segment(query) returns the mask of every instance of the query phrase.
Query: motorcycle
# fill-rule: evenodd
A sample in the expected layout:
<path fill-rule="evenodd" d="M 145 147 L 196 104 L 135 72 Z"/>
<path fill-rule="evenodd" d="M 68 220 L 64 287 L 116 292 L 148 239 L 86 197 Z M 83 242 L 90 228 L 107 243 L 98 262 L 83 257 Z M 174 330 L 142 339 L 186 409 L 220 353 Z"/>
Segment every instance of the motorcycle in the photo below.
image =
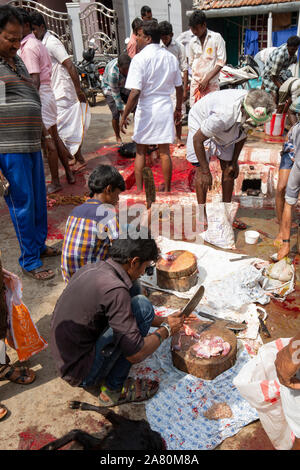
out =
<path fill-rule="evenodd" d="M 98 93 L 102 93 L 102 79 L 106 66 L 111 59 L 111 57 L 102 57 L 95 61 L 95 55 L 97 48 L 95 45 L 95 40 L 93 39 L 89 41 L 89 45 L 88 49 L 83 51 L 83 60 L 75 64 L 80 79 L 81 87 L 86 96 L 89 103 L 92 107 L 96 106 L 96 100 Z"/>
<path fill-rule="evenodd" d="M 221 69 L 219 79 L 220 89 L 236 88 L 241 87 L 246 89 L 250 89 L 248 82 L 253 79 L 259 79 L 259 69 L 257 64 L 251 56 L 241 56 L 239 62 L 239 66 L 235 67 L 228 65 L 225 66 Z"/>

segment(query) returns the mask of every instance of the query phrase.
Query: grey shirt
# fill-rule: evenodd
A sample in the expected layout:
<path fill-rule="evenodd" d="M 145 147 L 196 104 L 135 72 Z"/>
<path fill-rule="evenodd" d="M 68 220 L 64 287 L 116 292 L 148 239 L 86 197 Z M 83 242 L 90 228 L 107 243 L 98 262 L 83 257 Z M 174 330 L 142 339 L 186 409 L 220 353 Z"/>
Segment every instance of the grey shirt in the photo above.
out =
<path fill-rule="evenodd" d="M 114 330 L 114 344 L 118 344 L 125 357 L 131 356 L 143 348 L 144 342 L 131 309 L 131 298 L 129 290 L 132 286 L 130 278 L 120 264 L 109 259 L 106 261 L 102 261 L 84 266 L 75 273 L 56 304 L 51 325 L 51 350 L 61 377 L 74 386 L 80 385 L 83 380 L 88 374 L 95 357 L 95 344 L 102 332 L 109 326 Z"/>

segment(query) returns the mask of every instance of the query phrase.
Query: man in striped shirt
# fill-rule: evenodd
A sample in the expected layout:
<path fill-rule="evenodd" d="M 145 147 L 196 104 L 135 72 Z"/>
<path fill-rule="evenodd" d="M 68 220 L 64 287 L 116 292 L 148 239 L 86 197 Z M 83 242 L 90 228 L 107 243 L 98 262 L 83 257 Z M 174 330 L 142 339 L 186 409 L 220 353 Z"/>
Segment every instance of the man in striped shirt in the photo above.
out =
<path fill-rule="evenodd" d="M 112 125 L 116 138 L 116 142 L 120 145 L 122 142 L 120 131 L 119 121 L 124 109 L 124 105 L 127 101 L 130 91 L 125 89 L 125 83 L 129 68 L 131 59 L 125 52 L 118 57 L 114 59 L 107 64 L 102 81 L 102 90 L 112 114 Z"/>
<path fill-rule="evenodd" d="M 106 259 L 109 246 L 111 245 L 112 240 L 118 238 L 119 234 L 119 226 L 115 211 L 112 206 L 116 206 L 118 202 L 120 193 L 125 190 L 125 183 L 123 178 L 119 172 L 113 167 L 108 165 L 99 165 L 91 174 L 89 178 L 88 184 L 90 191 L 90 198 L 83 204 L 75 208 L 71 213 L 67 221 L 65 234 L 62 251 L 61 263 L 62 275 L 67 284 L 76 271 L 86 264 Z"/>
<path fill-rule="evenodd" d="M 45 179 L 41 149 L 42 120 L 41 115 L 41 105 L 39 95 L 23 62 L 17 55 L 23 32 L 23 19 L 14 7 L 7 5 L 0 7 L 0 82 L 1 86 L 0 115 L 0 170 L 9 183 L 9 192 L 5 197 L 16 232 L 20 246 L 21 252 L 19 262 L 24 273 L 38 280 L 47 280 L 55 276 L 53 271 L 43 268 L 41 258 L 56 255 L 56 251 L 45 244 L 47 236 L 47 215 Z"/>

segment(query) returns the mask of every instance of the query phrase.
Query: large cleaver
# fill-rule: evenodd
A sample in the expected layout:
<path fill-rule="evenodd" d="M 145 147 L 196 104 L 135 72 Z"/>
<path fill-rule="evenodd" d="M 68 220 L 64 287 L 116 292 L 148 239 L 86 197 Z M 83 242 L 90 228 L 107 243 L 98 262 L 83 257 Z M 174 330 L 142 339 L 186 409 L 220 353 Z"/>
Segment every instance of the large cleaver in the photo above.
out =
<path fill-rule="evenodd" d="M 194 295 L 186 305 L 181 312 L 181 315 L 186 317 L 190 315 L 195 309 L 201 300 L 204 294 L 204 287 L 202 286 L 200 286 Z"/>

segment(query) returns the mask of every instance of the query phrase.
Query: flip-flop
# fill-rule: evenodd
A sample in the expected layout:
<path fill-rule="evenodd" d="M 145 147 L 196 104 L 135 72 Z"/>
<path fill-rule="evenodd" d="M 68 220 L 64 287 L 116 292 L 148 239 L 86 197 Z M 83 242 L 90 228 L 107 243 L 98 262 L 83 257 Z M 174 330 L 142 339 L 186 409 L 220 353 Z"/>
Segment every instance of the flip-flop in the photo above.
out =
<path fill-rule="evenodd" d="M 46 269 L 41 266 L 42 267 L 29 271 L 28 271 L 23 268 L 22 269 L 23 274 L 34 279 L 38 281 L 46 281 L 51 279 L 55 277 L 55 273 L 49 269 Z M 44 272 L 49 274 L 45 277 L 41 277 L 37 276 L 39 274 Z"/>
<path fill-rule="evenodd" d="M 247 227 L 247 225 L 238 219 L 235 219 L 232 225 L 233 227 L 234 228 L 240 230 L 245 230 Z"/>
<path fill-rule="evenodd" d="M 56 186 L 51 183 L 47 187 L 47 193 L 48 195 L 56 193 L 62 190 L 62 186 L 61 185 L 57 186 Z"/>
<path fill-rule="evenodd" d="M 61 250 L 54 247 L 51 247 L 46 245 L 46 249 L 44 251 L 40 256 L 40 258 L 46 258 L 59 256 L 63 253 L 62 252 Z M 47 250 L 50 250 L 51 254 L 49 252 L 47 255 Z"/>
<path fill-rule="evenodd" d="M 35 372 L 27 367 L 21 366 L 23 367 L 15 367 L 7 365 L 3 370 L 0 375 L 0 381 L 7 380 L 11 381 L 11 382 L 23 385 L 29 385 L 35 380 L 36 376 Z M 13 379 L 12 376 L 15 372 L 18 376 Z M 28 377 L 29 380 L 25 381 Z"/>
<path fill-rule="evenodd" d="M 74 168 L 72 170 L 74 174 L 77 173 L 83 169 L 87 166 L 87 162 L 83 162 L 85 163 L 81 163 L 77 168 L 72 167 Z"/>
<path fill-rule="evenodd" d="M 8 412 L 8 410 L 5 405 L 4 406 L 1 402 L 0 404 L 0 421 L 4 419 Z M 1 410 L 3 410 L 2 412 L 1 414 Z"/>

